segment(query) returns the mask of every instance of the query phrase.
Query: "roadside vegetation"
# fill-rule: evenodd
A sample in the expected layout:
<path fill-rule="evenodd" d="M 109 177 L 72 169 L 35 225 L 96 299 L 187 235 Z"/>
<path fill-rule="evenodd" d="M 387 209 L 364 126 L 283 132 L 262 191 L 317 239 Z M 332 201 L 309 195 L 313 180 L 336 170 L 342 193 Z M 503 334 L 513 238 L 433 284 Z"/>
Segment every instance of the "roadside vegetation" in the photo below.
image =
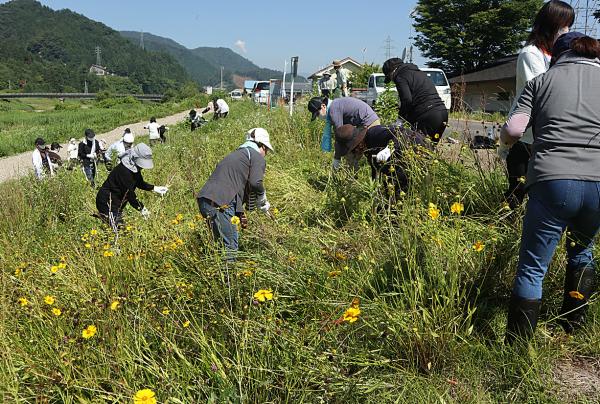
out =
<path fill-rule="evenodd" d="M 246 102 L 232 103 L 230 116 L 191 133 L 184 123 L 170 129 L 168 143 L 155 147 L 155 168 L 144 173 L 146 181 L 171 186 L 165 197 L 139 192 L 152 217 L 146 222 L 130 207 L 126 213 L 127 224 L 116 243 L 112 231 L 93 218 L 95 194 L 79 171 L 64 171 L 42 183 L 30 177 L 0 185 L 1 351 L 0 396 L 4 402 L 128 402 L 140 390 L 151 389 L 160 403 L 215 402 L 462 402 L 598 402 L 598 391 L 576 386 L 583 376 L 598 384 L 596 359 L 600 354 L 599 304 L 593 303 L 587 328 L 571 339 L 561 332 L 554 321 L 561 297 L 565 250 L 560 249 L 546 279 L 543 321 L 530 348 L 502 346 L 506 309 L 518 252 L 521 211 L 511 212 L 503 204 L 504 175 L 498 165 L 482 167 L 479 153 L 459 145 L 452 157 L 408 152 L 412 189 L 393 207 L 384 199 L 381 187 L 371 181 L 368 168 L 363 166 L 357 179 L 346 173 L 331 177 L 331 156 L 319 151 L 320 121 L 311 122 L 300 106 L 292 119 L 284 109 L 270 112 Z M 241 233 L 241 258 L 236 265 L 225 267 L 197 210 L 195 195 L 220 159 L 242 143 L 246 129 L 262 126 L 270 132 L 276 152 L 267 156 L 266 188 L 273 207 L 273 220 L 258 212 L 249 213 L 249 229 Z M 97 122 L 127 113 L 118 107 L 103 109 L 51 112 L 83 126 L 99 127 Z M 54 124 L 51 118 L 37 129 Z"/>

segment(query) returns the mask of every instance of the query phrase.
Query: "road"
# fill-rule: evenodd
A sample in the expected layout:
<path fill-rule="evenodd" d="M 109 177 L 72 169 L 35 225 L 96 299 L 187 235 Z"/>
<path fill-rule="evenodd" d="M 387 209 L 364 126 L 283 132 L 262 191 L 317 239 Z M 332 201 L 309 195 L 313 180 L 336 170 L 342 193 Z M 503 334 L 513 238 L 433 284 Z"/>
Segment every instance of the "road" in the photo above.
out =
<path fill-rule="evenodd" d="M 29 174 L 32 170 L 32 152 L 26 152 L 20 154 L 3 158 L 0 158 L 0 183 L 9 180 L 18 178 Z M 130 128 L 135 135 L 138 136 L 146 133 L 143 127 L 149 122 L 146 121 L 127 124 L 117 127 L 109 132 L 97 135 L 97 138 L 105 140 L 108 145 L 121 138 L 125 128 Z M 159 124 L 169 125 L 173 125 L 185 119 L 189 111 L 185 111 L 169 116 L 157 119 Z M 67 160 L 67 144 L 62 144 L 63 147 L 59 153 L 63 160 Z M 83 134 L 74 135 L 77 139 L 81 138 Z"/>

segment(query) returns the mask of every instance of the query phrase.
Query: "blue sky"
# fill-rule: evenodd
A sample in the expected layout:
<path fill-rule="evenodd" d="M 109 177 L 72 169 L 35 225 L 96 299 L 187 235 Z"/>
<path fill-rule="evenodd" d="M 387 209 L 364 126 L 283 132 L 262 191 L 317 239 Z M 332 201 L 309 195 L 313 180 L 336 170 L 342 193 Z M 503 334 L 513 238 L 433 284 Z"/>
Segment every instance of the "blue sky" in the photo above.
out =
<path fill-rule="evenodd" d="M 131 0 L 41 0 L 41 3 L 55 9 L 67 8 L 119 30 L 139 30 L 170 38 L 189 48 L 201 46 L 221 46 L 231 48 L 260 66 L 282 70 L 284 61 L 292 56 L 299 56 L 299 72 L 311 73 L 335 58 L 350 56 L 360 62 L 364 60 L 381 64 L 385 58 L 385 39 L 390 36 L 394 47 L 393 56 L 401 55 L 413 32 L 409 15 L 417 0 L 390 0 L 374 2 L 351 0 L 325 2 L 309 0 L 299 2 L 267 0 L 255 1 Z M 416 62 L 423 65 L 424 60 L 417 55 Z"/>

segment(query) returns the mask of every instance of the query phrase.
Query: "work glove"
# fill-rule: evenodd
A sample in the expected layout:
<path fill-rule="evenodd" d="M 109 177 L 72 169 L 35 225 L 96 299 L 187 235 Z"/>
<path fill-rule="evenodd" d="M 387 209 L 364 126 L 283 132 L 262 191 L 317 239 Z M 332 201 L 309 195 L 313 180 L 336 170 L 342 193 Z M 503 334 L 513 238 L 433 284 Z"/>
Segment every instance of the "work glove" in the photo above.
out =
<path fill-rule="evenodd" d="M 150 212 L 145 206 L 140 212 L 143 218 L 147 220 L 150 216 Z"/>
<path fill-rule="evenodd" d="M 335 171 L 339 170 L 341 164 L 341 160 L 339 159 L 335 159 L 334 157 L 332 164 L 332 169 Z"/>
<path fill-rule="evenodd" d="M 164 186 L 154 186 L 153 191 L 157 193 L 162 196 L 164 196 L 168 191 L 168 187 Z"/>
<path fill-rule="evenodd" d="M 264 192 L 258 199 L 258 205 L 261 211 L 262 211 L 265 213 L 267 213 L 268 212 L 270 208 L 270 204 L 267 199 L 266 194 L 266 192 Z"/>
<path fill-rule="evenodd" d="M 497 149 L 497 153 L 500 159 L 505 160 L 506 160 L 509 153 L 511 147 L 510 146 L 506 144 L 501 142 L 498 147 Z"/>
<path fill-rule="evenodd" d="M 95 159 L 96 157 L 96 155 L 92 153 L 88 154 L 85 156 L 89 159 Z"/>
<path fill-rule="evenodd" d="M 389 147 L 389 146 L 377 153 L 376 157 L 376 161 L 380 163 L 383 163 L 389 160 L 391 156 L 391 151 Z"/>

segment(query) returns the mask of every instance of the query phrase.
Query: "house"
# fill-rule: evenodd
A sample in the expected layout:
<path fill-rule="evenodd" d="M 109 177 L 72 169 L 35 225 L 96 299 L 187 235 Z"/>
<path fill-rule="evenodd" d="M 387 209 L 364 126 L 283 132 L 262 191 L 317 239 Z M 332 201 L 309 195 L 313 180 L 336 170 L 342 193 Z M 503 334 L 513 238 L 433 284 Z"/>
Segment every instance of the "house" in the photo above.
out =
<path fill-rule="evenodd" d="M 354 73 L 358 71 L 362 68 L 362 65 L 351 58 L 347 57 L 340 60 L 342 68 Z M 308 77 L 309 80 L 317 81 L 322 77 L 324 73 L 330 73 L 335 78 L 335 73 L 333 67 L 333 63 L 332 63 L 322 68 Z"/>
<path fill-rule="evenodd" d="M 94 74 L 98 76 L 103 76 L 110 75 L 109 70 L 108 72 L 107 67 L 101 66 L 93 63 L 89 69 L 89 73 Z"/>
<path fill-rule="evenodd" d="M 457 76 L 451 77 L 450 81 L 452 88 L 452 95 L 453 99 L 452 104 L 456 108 L 462 108 L 472 111 L 499 112 L 508 113 L 515 96 L 517 55 L 512 55 L 497 60 L 479 69 Z"/>

